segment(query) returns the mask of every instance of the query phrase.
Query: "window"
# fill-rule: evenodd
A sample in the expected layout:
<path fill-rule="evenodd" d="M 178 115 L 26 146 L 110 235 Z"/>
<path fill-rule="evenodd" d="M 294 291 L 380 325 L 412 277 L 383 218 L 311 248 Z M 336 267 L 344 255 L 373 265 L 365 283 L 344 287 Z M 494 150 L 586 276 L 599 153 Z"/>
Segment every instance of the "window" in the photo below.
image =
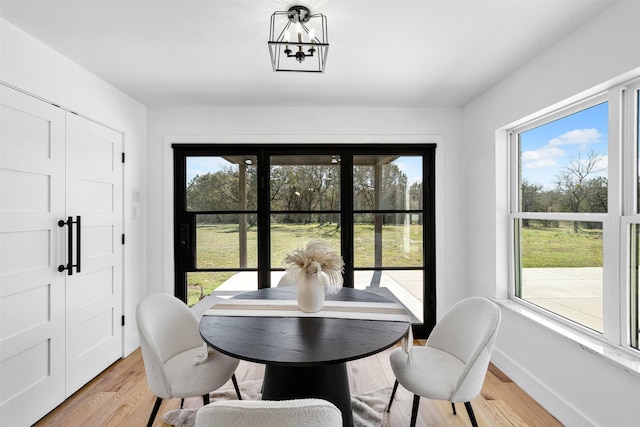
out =
<path fill-rule="evenodd" d="M 640 339 L 639 309 L 640 301 L 639 289 L 640 275 L 639 267 L 640 265 L 640 226 L 634 223 L 631 227 L 631 247 L 633 271 L 630 288 L 631 290 L 630 317 L 630 343 L 633 348 L 640 349 L 639 345 Z"/>
<path fill-rule="evenodd" d="M 640 350 L 640 221 L 637 214 L 632 218 L 633 222 L 630 228 L 630 232 L 632 245 L 631 250 L 631 269 L 634 273 L 631 278 L 630 288 L 631 292 L 630 301 L 630 336 L 631 346 Z M 635 175 L 636 179 L 635 184 L 635 213 L 640 215 L 640 83 L 631 86 L 631 92 L 634 95 L 630 95 L 627 103 L 628 115 L 632 118 L 628 120 L 630 130 L 628 132 L 636 151 L 634 158 L 635 162 Z"/>
<path fill-rule="evenodd" d="M 342 256 L 345 262 L 344 286 L 367 290 L 398 298 L 412 314 L 415 336 L 426 336 L 435 323 L 435 144 L 390 146 L 338 145 L 311 146 L 287 145 L 196 145 L 174 144 L 174 217 L 175 295 L 192 305 L 206 295 L 227 296 L 235 292 L 277 285 L 284 272 L 282 261 L 286 255 L 311 239 L 318 238 L 329 242 Z"/>
<path fill-rule="evenodd" d="M 534 214 L 515 218 L 518 277 L 515 296 L 599 332 L 603 332 L 603 221 L 607 212 L 608 190 L 608 102 L 602 102 L 517 132 L 518 158 L 518 204 L 516 212 Z"/>
<path fill-rule="evenodd" d="M 623 86 L 614 87 L 603 93 L 510 130 L 511 196 L 510 206 L 513 236 L 513 295 L 515 299 L 531 305 L 566 323 L 603 338 L 617 345 L 628 346 L 638 349 L 640 338 L 638 314 L 639 299 L 640 227 L 639 119 L 640 82 L 636 81 Z M 622 301 L 621 306 L 610 301 Z"/>

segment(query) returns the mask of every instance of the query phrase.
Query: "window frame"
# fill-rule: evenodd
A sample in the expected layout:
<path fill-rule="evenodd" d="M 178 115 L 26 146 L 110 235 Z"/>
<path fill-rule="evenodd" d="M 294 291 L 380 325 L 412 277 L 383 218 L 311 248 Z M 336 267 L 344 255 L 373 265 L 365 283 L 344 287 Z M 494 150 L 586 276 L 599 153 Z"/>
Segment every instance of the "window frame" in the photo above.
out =
<path fill-rule="evenodd" d="M 631 347 L 632 303 L 631 272 L 632 254 L 631 223 L 640 224 L 640 215 L 636 212 L 637 160 L 637 139 L 632 138 L 633 121 L 631 117 L 633 100 L 629 99 L 629 92 L 637 96 L 640 83 L 640 78 L 631 86 L 638 88 L 632 93 L 629 84 L 617 85 L 559 108 L 507 129 L 508 157 L 508 191 L 510 255 L 508 295 L 509 299 L 563 325 L 636 354 L 637 350 Z M 608 102 L 608 213 L 573 213 L 521 212 L 519 204 L 520 178 L 520 154 L 518 144 L 519 134 L 591 107 L 603 102 Z M 518 219 L 547 219 L 573 221 L 602 221 L 603 233 L 603 274 L 602 278 L 603 294 L 602 310 L 603 316 L 603 333 L 596 331 L 518 297 L 521 269 L 519 265 L 519 231 L 516 226 Z M 624 213 L 633 212 L 631 216 Z"/>
<path fill-rule="evenodd" d="M 638 259 L 639 243 L 640 236 L 634 233 L 636 228 L 640 229 L 640 197 L 638 193 L 640 166 L 639 152 L 640 138 L 640 77 L 621 86 L 621 126 L 624 142 L 622 152 L 626 186 L 623 193 L 623 203 L 621 219 L 621 248 L 626 250 L 626 256 L 621 259 L 621 277 L 625 278 L 626 288 L 621 292 L 620 299 L 621 310 L 626 312 L 626 316 L 620 316 L 620 340 L 635 351 L 640 351 L 640 263 Z"/>

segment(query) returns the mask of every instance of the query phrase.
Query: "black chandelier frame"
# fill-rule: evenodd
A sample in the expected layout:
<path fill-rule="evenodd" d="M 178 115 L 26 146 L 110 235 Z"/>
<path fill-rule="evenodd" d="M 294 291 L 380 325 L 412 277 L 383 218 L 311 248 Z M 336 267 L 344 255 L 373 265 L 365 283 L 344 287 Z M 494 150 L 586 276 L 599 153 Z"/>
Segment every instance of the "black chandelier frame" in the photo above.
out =
<path fill-rule="evenodd" d="M 286 11 L 277 11 L 272 14 L 270 26 L 270 35 L 268 43 L 273 71 L 324 73 L 329 45 L 328 38 L 326 17 L 322 14 L 311 14 L 309 9 L 304 6 L 292 6 Z M 319 28 L 319 33 L 315 36 L 311 30 L 310 22 L 318 23 L 312 28 Z M 286 33 L 297 33 L 292 40 L 286 40 Z M 278 32 L 278 24 L 282 25 L 282 21 L 286 22 Z M 291 31 L 297 28 L 300 31 Z"/>

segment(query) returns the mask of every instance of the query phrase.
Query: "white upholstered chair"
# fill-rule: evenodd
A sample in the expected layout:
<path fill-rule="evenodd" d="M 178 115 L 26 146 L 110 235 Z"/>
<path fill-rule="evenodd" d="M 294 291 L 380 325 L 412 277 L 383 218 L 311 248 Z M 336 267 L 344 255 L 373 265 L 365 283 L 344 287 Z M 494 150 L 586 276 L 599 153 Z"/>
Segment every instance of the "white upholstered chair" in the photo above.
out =
<path fill-rule="evenodd" d="M 277 287 L 288 286 L 294 286 L 295 284 L 291 279 L 290 274 L 286 272 L 285 273 L 278 282 Z"/>
<path fill-rule="evenodd" d="M 410 363 L 407 363 L 407 354 L 400 349 L 390 352 L 390 360 L 396 379 L 387 411 L 389 411 L 399 383 L 414 395 L 411 422 L 411 427 L 415 426 L 420 396 L 437 400 L 449 400 L 455 413 L 455 402 L 464 402 L 472 425 L 476 427 L 477 423 L 470 402 L 474 398 L 478 396 L 481 391 L 500 323 L 501 315 L 498 305 L 485 298 L 473 297 L 462 300 L 448 310 L 432 331 L 424 347 L 413 347 Z"/>
<path fill-rule="evenodd" d="M 215 351 L 207 353 L 207 348 L 199 333 L 199 322 L 191 310 L 183 302 L 168 294 L 154 294 L 146 297 L 138 304 L 136 312 L 137 325 L 140 337 L 142 353 L 148 385 L 157 398 L 148 422 L 148 426 L 152 425 L 161 403 L 162 399 L 202 396 L 205 405 L 209 403 L 209 393 L 219 388 L 231 378 L 240 400 L 240 394 L 234 372 L 240 361 Z"/>
<path fill-rule="evenodd" d="M 196 416 L 195 427 L 255 427 L 342 427 L 343 423 L 340 410 L 333 403 L 320 399 L 297 399 L 295 400 L 269 401 L 246 400 L 242 401 L 217 401 L 198 409 Z"/>

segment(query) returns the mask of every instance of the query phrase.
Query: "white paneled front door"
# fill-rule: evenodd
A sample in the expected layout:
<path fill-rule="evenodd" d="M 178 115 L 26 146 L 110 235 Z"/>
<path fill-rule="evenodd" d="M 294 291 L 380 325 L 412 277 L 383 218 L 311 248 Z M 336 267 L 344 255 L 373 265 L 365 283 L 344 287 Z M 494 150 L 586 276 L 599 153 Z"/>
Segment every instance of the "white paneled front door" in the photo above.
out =
<path fill-rule="evenodd" d="M 1 117 L 0 157 L 0 426 L 30 425 L 57 406 L 67 397 L 122 355 L 122 345 L 120 319 L 122 307 L 122 169 L 122 135 L 54 106 L 0 84 Z M 68 216 L 81 218 L 81 271 L 57 271 L 60 265 L 77 264 L 78 254 L 75 234 L 72 240 L 72 260 L 67 260 L 68 226 L 58 227 L 59 220 L 66 221 Z M 77 225 L 73 224 L 73 233 L 77 234 Z"/>

